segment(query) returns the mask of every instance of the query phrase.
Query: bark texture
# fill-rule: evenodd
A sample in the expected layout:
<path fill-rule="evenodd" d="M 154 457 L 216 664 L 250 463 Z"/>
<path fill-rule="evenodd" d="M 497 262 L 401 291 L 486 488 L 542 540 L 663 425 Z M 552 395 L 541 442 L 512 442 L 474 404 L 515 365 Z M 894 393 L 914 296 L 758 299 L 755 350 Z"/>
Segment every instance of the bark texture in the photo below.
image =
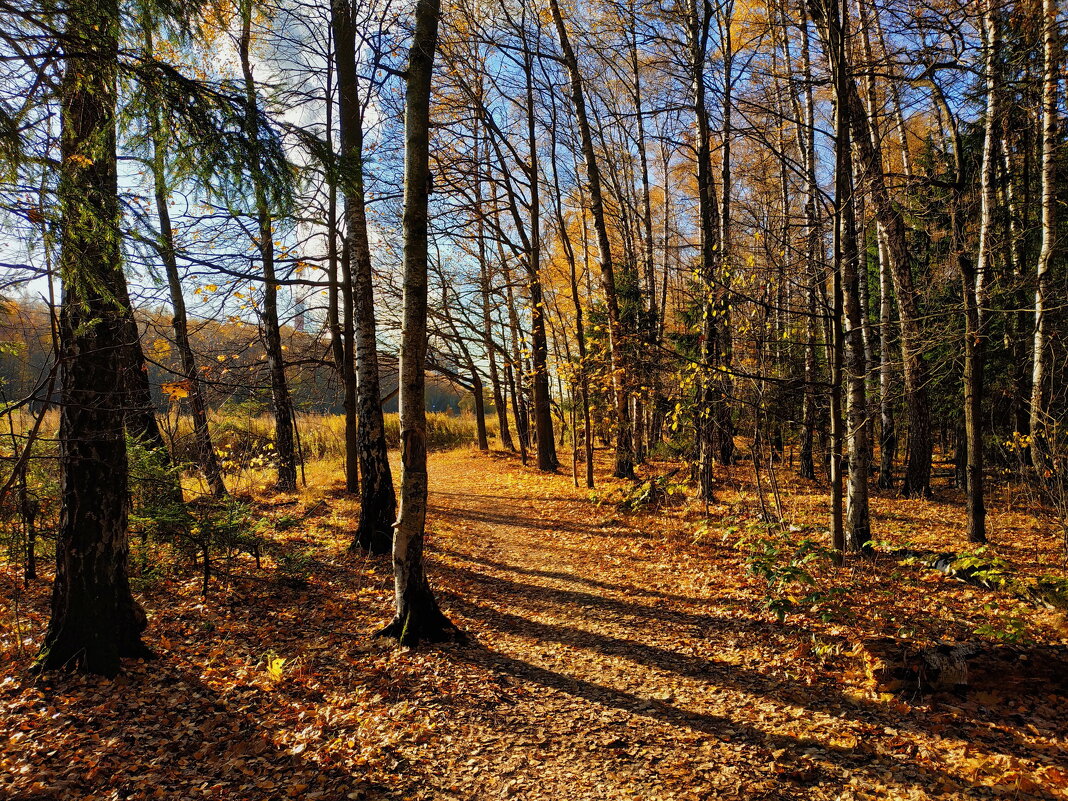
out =
<path fill-rule="evenodd" d="M 56 550 L 57 563 L 49 624 L 35 669 L 73 668 L 110 676 L 120 671 L 120 658 L 149 656 L 140 638 L 148 620 L 132 595 L 127 577 L 127 467 L 123 402 L 131 363 L 127 355 L 128 317 L 124 302 L 127 292 L 122 269 L 116 150 L 116 89 L 119 15 L 116 0 L 80 0 L 67 7 L 66 37 L 79 45 L 68 56 L 61 86 L 61 165 L 59 195 L 62 216 L 61 265 L 64 293 L 61 317 L 63 369 L 60 436 L 62 510 Z"/>
<path fill-rule="evenodd" d="M 930 494 L 932 444 L 929 401 L 927 389 L 928 371 L 924 348 L 921 311 L 912 273 L 905 220 L 888 191 L 882 156 L 872 129 L 872 122 L 864 106 L 854 76 L 846 74 L 841 89 L 853 132 L 852 143 L 857 159 L 857 168 L 883 234 L 899 312 L 903 371 L 908 420 L 907 460 L 902 491 L 908 497 L 926 496 Z M 826 0 L 810 0 L 809 7 L 828 53 L 842 53 L 843 68 L 848 66 L 848 49 L 844 47 L 836 5 Z"/>
<path fill-rule="evenodd" d="M 1055 236 L 1055 152 L 1057 140 L 1058 24 L 1057 0 L 1042 0 L 1043 77 L 1042 108 L 1041 210 L 1041 243 L 1036 274 L 1031 395 L 1029 414 L 1032 459 L 1038 470 L 1044 470 L 1047 462 L 1044 430 L 1047 423 L 1046 396 L 1049 365 L 1047 318 Z"/>

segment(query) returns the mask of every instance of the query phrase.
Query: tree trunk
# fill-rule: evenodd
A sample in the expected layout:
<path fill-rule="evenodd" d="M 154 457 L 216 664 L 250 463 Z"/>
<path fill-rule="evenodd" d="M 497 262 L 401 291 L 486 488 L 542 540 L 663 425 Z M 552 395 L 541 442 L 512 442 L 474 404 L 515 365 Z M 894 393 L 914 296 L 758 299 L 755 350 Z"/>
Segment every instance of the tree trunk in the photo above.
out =
<path fill-rule="evenodd" d="M 533 411 L 538 453 L 538 468 L 543 471 L 555 471 L 559 465 L 553 433 L 547 354 L 547 342 L 544 300 L 540 275 L 541 258 L 539 170 L 537 153 L 538 145 L 535 124 L 533 60 L 524 35 L 524 69 L 526 96 L 526 115 L 528 147 L 529 217 L 529 248 L 526 261 L 531 313 L 531 345 L 533 397 Z"/>
<path fill-rule="evenodd" d="M 509 451 L 515 451 L 509 424 L 507 406 L 497 366 L 496 355 L 497 346 L 494 339 L 491 311 L 491 283 L 485 234 L 485 221 L 483 211 L 482 166 L 479 130 L 476 126 L 474 146 L 475 178 L 475 197 L 476 231 L 479 265 L 479 274 L 482 305 L 482 334 L 495 410 L 498 419 L 499 435 L 501 447 Z M 478 125 L 477 118 L 474 125 Z"/>
<path fill-rule="evenodd" d="M 875 144 L 871 124 L 853 77 L 847 75 L 843 101 L 849 106 L 848 113 L 855 133 L 852 141 L 870 200 L 874 206 L 876 218 L 886 237 L 887 251 L 899 311 L 905 392 L 909 425 L 907 464 L 902 492 L 908 497 L 927 496 L 930 492 L 932 442 L 930 428 L 930 413 L 927 388 L 928 372 L 923 350 L 922 318 L 912 276 L 905 222 L 899 209 L 893 204 L 886 186 L 882 155 Z M 841 45 L 839 28 L 830 19 L 825 0 L 811 0 L 809 6 L 818 25 L 828 53 L 838 51 Z M 843 62 L 848 64 L 848 55 L 843 49 Z"/>
<path fill-rule="evenodd" d="M 132 596 L 127 575 L 127 458 L 124 434 L 124 391 L 131 364 L 127 357 L 128 317 L 123 302 L 127 292 L 122 266 L 116 149 L 116 115 L 119 14 L 116 0 L 71 0 L 65 19 L 67 40 L 81 43 L 76 53 L 68 53 L 61 85 L 61 161 L 58 199 L 61 211 L 61 269 L 64 291 L 61 319 L 64 362 L 60 427 L 60 451 L 62 510 L 56 545 L 56 569 L 49 625 L 34 666 L 36 671 L 67 667 L 110 676 L 120 671 L 120 658 L 149 656 L 139 637 L 148 623 L 144 611 Z"/>
<path fill-rule="evenodd" d="M 126 376 L 125 424 L 128 435 L 158 456 L 168 468 L 172 462 L 158 422 L 147 371 L 148 367 L 140 342 L 140 332 L 127 289 L 119 299 L 125 311 L 125 348 L 131 367 Z"/>
<path fill-rule="evenodd" d="M 636 131 L 636 146 L 638 151 L 641 186 L 641 234 L 642 275 L 645 283 L 648 304 L 645 310 L 645 319 L 641 327 L 643 348 L 648 349 L 655 345 L 658 329 L 658 314 L 654 257 L 653 220 L 651 189 L 645 128 L 645 113 L 642 101 L 643 86 L 638 56 L 638 26 L 639 12 L 633 0 L 631 0 L 628 38 Z M 642 390 L 635 400 L 635 457 L 637 462 L 644 463 L 653 443 L 653 435 L 648 429 L 648 406 L 656 403 L 655 392 L 649 393 L 655 385 L 654 377 L 656 373 L 655 352 L 647 351 L 641 360 L 642 374 Z"/>
<path fill-rule="evenodd" d="M 339 116 L 346 247 L 350 259 L 354 350 L 347 360 L 355 359 L 356 367 L 354 404 L 357 410 L 357 443 L 361 495 L 360 518 L 352 547 L 378 554 L 390 553 L 396 516 L 396 501 L 386 442 L 381 400 L 371 258 L 367 229 L 363 160 L 363 120 L 356 65 L 356 41 L 351 4 L 346 0 L 335 0 L 332 10 L 339 93 Z"/>
<path fill-rule="evenodd" d="M 511 360 L 506 363 L 506 375 L 511 395 L 522 464 L 526 465 L 530 443 L 529 419 L 527 410 L 521 342 L 522 334 L 514 297 L 511 273 L 502 255 L 510 333 Z"/>
<path fill-rule="evenodd" d="M 894 484 L 894 459 L 897 448 L 897 439 L 892 402 L 892 368 L 891 364 L 892 332 L 892 315 L 891 278 L 884 236 L 881 229 L 877 229 L 880 293 L 880 317 L 879 334 L 880 352 L 879 375 L 880 419 L 880 462 L 878 487 L 889 490 Z"/>
<path fill-rule="evenodd" d="M 415 645 L 422 641 L 438 641 L 456 635 L 456 630 L 440 611 L 425 574 L 423 557 L 428 488 L 425 395 L 425 369 L 427 340 L 428 206 L 431 175 L 429 165 L 431 83 L 440 12 L 440 0 L 416 0 L 414 33 L 406 73 L 405 125 L 403 326 L 400 359 L 400 426 L 402 471 L 400 507 L 393 544 L 396 615 L 380 634 L 396 638 L 402 645 Z"/>
<path fill-rule="evenodd" d="M 489 450 L 487 426 L 486 421 L 484 392 L 481 377 L 472 362 L 470 371 L 472 383 L 472 391 L 476 423 L 476 444 L 479 450 L 485 452 Z"/>
<path fill-rule="evenodd" d="M 173 234 L 167 205 L 169 193 L 161 171 L 156 174 L 156 204 L 161 236 L 160 251 L 168 282 L 173 311 L 172 325 L 181 363 L 181 373 L 187 388 L 193 425 L 198 465 L 212 495 L 217 498 L 224 497 L 227 493 L 209 429 L 206 404 L 197 366 L 188 331 L 188 319 L 183 292 L 174 249 Z"/>
<path fill-rule="evenodd" d="M 983 19 L 987 95 L 984 143 L 980 182 L 981 205 L 978 256 L 974 271 L 969 260 L 963 253 L 964 241 L 959 242 L 962 289 L 965 311 L 964 372 L 964 409 L 967 450 L 966 486 L 968 519 L 967 532 L 969 541 L 979 543 L 986 542 L 984 484 L 982 404 L 984 377 L 985 339 L 983 313 L 985 298 L 985 278 L 989 268 L 994 207 L 995 178 L 994 171 L 997 159 L 998 87 L 997 64 L 998 31 L 995 0 L 986 0 Z M 958 176 L 958 184 L 963 181 L 963 176 Z"/>
<path fill-rule="evenodd" d="M 851 184 L 852 172 L 852 159 L 847 145 L 843 168 L 847 174 L 847 197 L 844 201 L 842 271 L 842 287 L 844 295 L 844 308 L 847 330 L 844 335 L 847 400 L 847 419 L 848 485 L 846 501 L 845 542 L 846 551 L 854 553 L 870 550 L 871 537 L 868 487 L 870 467 L 870 453 L 867 422 L 868 416 L 866 389 L 867 361 L 863 335 L 864 324 L 860 290 L 859 259 L 856 230 L 855 197 Z"/>
<path fill-rule="evenodd" d="M 582 409 L 584 462 L 586 486 L 591 489 L 595 487 L 594 470 L 594 436 L 590 404 L 590 388 L 587 359 L 587 346 L 583 307 L 579 290 L 577 263 L 574 247 L 564 218 L 556 153 L 557 144 L 556 125 L 556 106 L 552 105 L 553 123 L 550 131 L 553 184 L 553 197 L 561 242 L 569 268 L 571 298 L 575 314 L 575 333 L 578 352 L 577 381 Z M 577 436 L 577 431 L 573 430 L 573 436 Z M 573 456 L 577 458 L 577 447 Z"/>
<path fill-rule="evenodd" d="M 617 434 L 614 476 L 621 478 L 634 478 L 634 463 L 627 374 L 628 366 L 624 354 L 625 346 L 616 287 L 613 260 L 602 196 L 602 182 L 586 108 L 583 79 L 557 0 L 550 0 L 550 9 L 557 31 L 563 59 L 570 79 L 572 100 L 579 130 L 590 200 L 590 210 L 597 236 L 602 288 L 605 296 L 609 325 L 609 344 L 616 415 Z"/>
<path fill-rule="evenodd" d="M 282 491 L 295 491 L 297 486 L 296 457 L 294 435 L 295 417 L 286 377 L 277 304 L 278 286 L 274 263 L 273 223 L 266 190 L 260 177 L 258 154 L 249 166 L 253 187 L 257 221 L 257 236 L 256 241 L 264 276 L 264 291 L 262 321 L 264 343 L 268 366 L 275 420 L 275 445 L 277 457 L 277 488 Z M 259 132 L 256 86 L 250 59 L 252 0 L 242 0 L 240 9 L 241 17 L 241 33 L 238 47 L 246 98 L 246 136 L 255 153 Z"/>
<path fill-rule="evenodd" d="M 733 416 L 730 401 L 733 395 L 733 379 L 731 373 L 733 357 L 733 336 L 731 326 L 731 299 L 730 294 L 732 266 L 731 241 L 731 195 L 733 187 L 731 149 L 733 137 L 732 117 L 733 105 L 733 64 L 734 58 L 732 38 L 734 4 L 733 0 L 717 5 L 722 16 L 719 22 L 722 52 L 723 88 L 722 101 L 721 162 L 719 219 L 720 229 L 718 240 L 718 279 L 723 288 L 718 292 L 717 315 L 719 327 L 715 357 L 717 364 L 718 402 L 715 406 L 715 433 L 721 464 L 733 465 L 735 452 Z"/>
<path fill-rule="evenodd" d="M 803 0 L 800 9 L 802 76 L 804 88 L 804 104 L 797 100 L 796 115 L 798 119 L 797 146 L 803 157 L 805 173 L 805 254 L 808 279 L 806 289 L 807 313 L 805 324 L 806 337 L 804 361 L 804 386 L 801 441 L 799 453 L 799 476 L 813 481 L 816 477 L 813 450 L 817 424 L 818 404 L 817 319 L 818 307 L 817 287 L 823 279 L 822 234 L 818 216 L 819 188 L 816 175 L 815 112 L 808 24 Z"/>
<path fill-rule="evenodd" d="M 716 459 L 714 428 L 716 415 L 714 407 L 722 401 L 717 392 L 719 386 L 713 374 L 718 329 L 715 296 L 715 269 L 719 227 L 715 185 L 710 154 L 710 136 L 704 79 L 712 9 L 709 4 L 691 0 L 688 9 L 689 70 L 694 92 L 693 103 L 697 134 L 695 149 L 700 229 L 700 272 L 702 299 L 701 359 L 696 404 L 696 438 L 698 481 L 702 499 L 708 503 L 714 499 L 714 466 Z"/>
<path fill-rule="evenodd" d="M 207 410 L 203 389 L 188 331 L 188 318 L 182 284 L 177 262 L 173 231 L 169 211 L 170 188 L 166 177 L 166 137 L 164 127 L 158 111 L 151 112 L 152 166 L 155 203 L 159 225 L 159 238 L 158 251 L 164 266 L 173 310 L 172 325 L 181 365 L 181 375 L 188 394 L 198 466 L 212 495 L 217 498 L 224 497 L 227 493 L 208 425 Z M 148 49 L 152 49 L 151 34 L 146 34 Z"/>
<path fill-rule="evenodd" d="M 839 103 L 836 107 L 847 133 L 842 155 L 843 185 L 847 195 L 838 202 L 844 205 L 842 223 L 842 283 L 846 329 L 844 338 L 847 391 L 847 443 L 849 468 L 845 528 L 845 548 L 852 553 L 870 550 L 871 537 L 868 487 L 870 467 L 870 453 L 866 386 L 867 364 L 866 320 L 861 281 L 866 282 L 866 276 L 861 277 L 857 232 L 856 195 L 853 185 L 853 159 L 849 139 L 870 135 L 868 131 L 854 128 L 850 115 L 851 103 Z M 837 58 L 836 87 L 846 88 L 846 79 L 852 79 L 847 70 L 844 45 Z M 848 40 L 849 17 L 845 0 L 840 0 L 840 36 L 843 43 Z M 838 92 L 836 96 L 843 99 L 845 92 Z"/>
<path fill-rule="evenodd" d="M 1052 276 L 1051 270 L 1055 237 L 1055 151 L 1057 142 L 1058 12 L 1056 0 L 1042 0 L 1043 75 L 1042 111 L 1041 212 L 1041 243 L 1036 274 L 1031 394 L 1029 414 L 1032 459 L 1040 473 L 1046 469 L 1047 458 L 1044 431 L 1047 424 L 1046 399 L 1046 387 L 1049 364 L 1047 322 L 1047 305 Z"/>
<path fill-rule="evenodd" d="M 333 151 L 334 87 L 335 64 L 342 57 L 338 52 L 338 14 L 345 14 L 343 2 L 338 6 L 331 5 L 331 27 L 329 35 L 329 58 L 325 70 L 325 115 L 326 143 L 330 157 L 325 183 L 328 194 L 327 203 L 327 274 L 328 284 L 327 327 L 330 334 L 331 353 L 342 390 L 344 425 L 344 464 L 346 492 L 353 495 L 359 492 L 359 468 L 356 397 L 356 377 L 354 359 L 353 298 L 350 248 L 346 246 L 339 255 L 337 242 L 339 233 L 337 202 L 337 192 L 344 170 L 343 157 Z"/>
<path fill-rule="evenodd" d="M 843 492 L 843 371 L 845 358 L 844 323 L 844 282 L 848 257 L 848 238 L 855 235 L 848 230 L 852 227 L 850 120 L 847 97 L 847 84 L 852 78 L 846 71 L 845 20 L 844 0 L 825 0 L 816 21 L 821 21 L 825 32 L 826 55 L 831 67 L 831 74 L 834 88 L 835 128 L 835 188 L 833 214 L 834 227 L 833 240 L 831 343 L 830 434 L 831 531 L 833 548 L 839 561 L 847 546 L 845 521 L 842 508 Z"/>

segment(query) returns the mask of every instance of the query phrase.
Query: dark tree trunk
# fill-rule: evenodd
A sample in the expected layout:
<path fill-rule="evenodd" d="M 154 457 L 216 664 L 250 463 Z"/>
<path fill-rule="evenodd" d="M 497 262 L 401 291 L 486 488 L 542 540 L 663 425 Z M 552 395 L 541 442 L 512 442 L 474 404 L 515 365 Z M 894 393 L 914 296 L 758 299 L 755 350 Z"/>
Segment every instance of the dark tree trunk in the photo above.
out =
<path fill-rule="evenodd" d="M 334 110 L 334 85 L 337 39 L 335 19 L 332 15 L 330 40 L 330 59 L 326 67 L 324 101 L 325 111 L 326 145 L 329 150 L 330 163 L 325 182 L 328 194 L 326 227 L 327 239 L 326 271 L 328 284 L 327 323 L 334 366 L 342 386 L 344 425 L 344 463 L 346 492 L 356 495 L 359 491 L 359 466 L 356 403 L 356 382 L 353 335 L 353 298 L 350 254 L 347 247 L 338 248 L 339 227 L 338 222 L 337 195 L 341 172 L 338 155 L 333 152 Z M 338 12 L 332 7 L 332 14 Z"/>
<path fill-rule="evenodd" d="M 716 408 L 724 401 L 719 395 L 720 385 L 713 373 L 718 345 L 717 304 L 715 300 L 715 269 L 719 235 L 717 196 L 711 160 L 709 127 L 704 78 L 712 5 L 691 0 L 688 9 L 688 25 L 689 67 L 693 93 L 693 104 L 697 134 L 696 151 L 700 238 L 700 272 L 702 299 L 701 370 L 698 383 L 695 425 L 698 479 L 701 496 L 706 502 L 714 499 L 714 467 L 717 457 L 715 426 L 717 418 Z"/>
<path fill-rule="evenodd" d="M 732 120 L 733 62 L 734 57 L 732 39 L 733 15 L 734 3 L 722 3 L 717 6 L 718 12 L 722 54 L 721 65 L 723 73 L 721 146 L 720 151 L 720 186 L 721 200 L 719 205 L 718 278 L 721 288 L 717 295 L 717 317 L 720 323 L 715 357 L 717 365 L 718 401 L 715 407 L 715 432 L 720 462 L 725 465 L 733 465 L 735 456 L 734 421 L 730 403 L 733 395 L 733 380 L 731 372 L 733 357 L 733 336 L 731 324 L 731 301 L 730 292 L 732 264 L 731 259 L 731 202 L 733 185 L 732 174 L 731 147 L 733 136 Z"/>
<path fill-rule="evenodd" d="M 147 370 L 147 363 L 140 345 L 140 331 L 134 315 L 128 291 L 124 291 L 120 299 L 125 312 L 125 324 L 124 335 L 126 356 L 131 366 L 126 374 L 125 383 L 126 396 L 124 417 L 126 430 L 129 436 L 157 455 L 166 466 L 171 467 L 171 458 L 158 423 Z"/>
<path fill-rule="evenodd" d="M 493 333 L 493 325 L 491 313 L 491 282 L 485 233 L 485 223 L 483 207 L 481 144 L 478 127 L 476 127 L 474 150 L 476 168 L 475 185 L 475 193 L 477 224 L 477 243 L 479 263 L 480 288 L 482 304 L 482 334 L 495 410 L 498 421 L 500 443 L 502 448 L 511 451 L 515 450 L 510 428 L 506 400 L 498 370 L 496 354 L 497 348 Z M 481 81 L 478 88 L 481 92 Z"/>
<path fill-rule="evenodd" d="M 506 378 L 510 390 L 522 464 L 526 465 L 530 443 L 530 434 L 525 392 L 523 362 L 521 355 L 521 346 L 522 332 L 513 294 L 511 273 L 502 260 L 505 281 L 510 333 L 511 359 L 505 366 Z"/>
<path fill-rule="evenodd" d="M 807 278 L 806 294 L 807 314 L 805 321 L 804 386 L 801 440 L 799 455 L 799 476 L 813 481 L 816 477 L 813 449 L 816 432 L 818 408 L 817 316 L 818 308 L 817 287 L 823 279 L 822 234 L 818 216 L 819 188 L 816 175 L 815 108 L 807 15 L 802 0 L 800 12 L 802 75 L 804 85 L 803 106 L 800 98 L 795 99 L 796 113 L 799 122 L 797 130 L 797 148 L 803 154 L 805 173 L 805 250 Z M 787 36 L 784 40 L 788 46 L 789 40 Z"/>
<path fill-rule="evenodd" d="M 473 399 L 476 422 L 476 444 L 479 450 L 484 452 L 489 450 L 487 426 L 486 421 L 484 392 L 481 378 L 476 368 L 472 364 L 471 374 Z"/>
<path fill-rule="evenodd" d="M 183 379 L 187 387 L 199 468 L 206 481 L 211 494 L 218 498 L 227 494 L 218 458 L 215 452 L 208 424 L 207 408 L 195 358 L 188 332 L 188 320 L 181 283 L 174 255 L 172 237 L 167 233 L 163 233 L 162 251 L 172 302 L 173 311 L 172 326 L 179 355 Z M 166 196 L 157 191 L 157 207 L 160 211 L 161 233 L 170 231 L 170 221 L 166 209 Z"/>
<path fill-rule="evenodd" d="M 19 481 L 19 505 L 26 538 L 26 550 L 24 568 L 24 579 L 27 584 L 38 578 L 36 551 L 37 529 L 37 520 L 40 510 L 40 505 L 37 500 L 30 495 L 27 484 L 25 466 L 20 470 Z"/>
<path fill-rule="evenodd" d="M 635 475 L 626 360 L 624 354 L 626 347 L 621 322 L 612 253 L 602 196 L 602 181 L 585 102 L 585 93 L 582 76 L 557 0 L 550 0 L 550 9 L 557 31 L 563 59 L 570 79 L 571 97 L 579 130 L 590 200 L 590 209 L 597 236 L 602 288 L 605 295 L 609 324 L 609 347 L 611 359 L 617 430 L 616 455 L 614 475 L 620 478 L 631 478 Z"/>
<path fill-rule="evenodd" d="M 534 63 L 524 35 L 524 63 L 528 151 L 529 211 L 529 247 L 526 261 L 531 314 L 532 405 L 538 452 L 538 469 L 544 471 L 555 471 L 559 465 L 553 432 L 549 375 L 547 362 L 548 352 L 545 315 L 546 310 L 540 274 L 541 262 L 541 236 L 538 146 L 535 124 L 534 89 Z"/>
<path fill-rule="evenodd" d="M 282 491 L 295 491 L 297 487 L 297 464 L 295 444 L 295 415 L 287 383 L 277 304 L 278 287 L 274 258 L 273 223 L 266 189 L 260 175 L 260 166 L 255 144 L 259 137 L 257 93 L 250 59 L 252 0 L 241 0 L 241 34 L 239 40 L 239 57 L 243 74 L 246 106 L 245 131 L 255 156 L 249 166 L 252 179 L 257 221 L 256 243 L 260 257 L 264 281 L 262 332 L 267 360 L 275 421 L 275 445 L 277 456 L 277 488 Z"/>
<path fill-rule="evenodd" d="M 149 656 L 139 637 L 147 625 L 146 614 L 132 596 L 127 575 L 127 462 L 122 405 L 129 379 L 127 290 L 122 269 L 116 150 L 116 113 L 119 12 L 115 0 L 76 0 L 67 7 L 66 38 L 79 43 L 76 54 L 68 54 L 60 89 L 62 122 L 59 200 L 62 215 L 61 270 L 64 292 L 61 321 L 64 364 L 60 432 L 62 510 L 56 550 L 57 564 L 48 629 L 35 664 L 37 670 L 68 667 L 111 676 L 120 670 L 120 658 Z"/>
<path fill-rule="evenodd" d="M 121 290 L 116 296 L 124 311 L 124 352 L 130 366 L 123 374 L 125 396 L 122 402 L 124 413 L 124 423 L 127 436 L 151 454 L 156 463 L 166 471 L 166 477 L 153 488 L 153 495 L 157 502 L 180 507 L 183 502 L 183 495 L 179 475 L 173 470 L 174 464 L 158 423 L 148 375 L 148 367 L 140 342 L 140 333 L 127 287 L 124 280 Z"/>
<path fill-rule="evenodd" d="M 564 217 L 556 155 L 557 150 L 556 105 L 551 105 L 552 121 L 550 129 L 552 173 L 553 179 L 552 193 L 561 242 L 569 268 L 571 298 L 575 314 L 575 332 L 578 354 L 575 382 L 578 386 L 582 409 L 583 443 L 586 486 L 591 489 L 595 487 L 593 429 L 590 402 L 590 386 L 587 361 L 588 352 L 583 308 L 579 288 L 576 253 Z M 573 423 L 573 437 L 577 439 L 578 432 Z M 573 459 L 577 459 L 577 442 L 573 454 Z M 573 470 L 578 466 L 573 463 Z"/>
<path fill-rule="evenodd" d="M 954 466 L 953 484 L 962 489 L 967 490 L 968 440 L 965 427 L 959 423 L 953 430 L 954 450 Z"/>
<path fill-rule="evenodd" d="M 980 181 L 981 213 L 977 264 L 973 264 L 965 251 L 966 243 L 962 235 L 955 236 L 961 276 L 965 313 L 964 370 L 964 401 L 965 433 L 967 441 L 966 499 L 968 516 L 967 533 L 970 542 L 986 543 L 986 513 L 984 495 L 984 467 L 982 401 L 984 392 L 985 352 L 984 309 L 986 276 L 990 265 L 992 225 L 995 214 L 995 172 L 997 160 L 998 86 L 997 63 L 998 30 L 996 0 L 986 0 L 984 11 L 984 43 L 987 98 L 983 155 Z M 962 211 L 955 202 L 954 232 L 963 228 Z M 957 155 L 957 186 L 963 190 L 963 177 L 960 173 L 961 166 Z M 960 137 L 956 136 L 956 147 L 960 148 Z"/>
<path fill-rule="evenodd" d="M 181 374 L 188 396 L 193 426 L 198 466 L 213 496 L 222 497 L 227 494 L 218 458 L 211 438 L 203 389 L 189 335 L 187 310 L 176 255 L 172 225 L 169 210 L 170 189 L 166 174 L 166 134 L 160 115 L 154 111 L 151 118 L 152 130 L 152 167 L 155 203 L 159 225 L 159 239 L 158 250 L 165 269 L 173 311 L 172 326 L 181 365 Z M 151 48 L 151 37 L 148 41 Z"/>
<path fill-rule="evenodd" d="M 341 351 L 342 355 L 340 375 L 343 383 L 343 404 L 344 418 L 346 488 L 351 493 L 358 493 L 360 486 L 360 453 L 359 414 L 355 319 L 356 293 L 354 285 L 354 263 L 355 256 L 352 235 L 347 235 L 340 262 L 341 274 L 339 285 L 341 305 Z M 343 214 L 349 225 L 349 200 L 346 196 Z"/>
<path fill-rule="evenodd" d="M 849 75 L 842 89 L 855 134 L 852 140 L 868 195 L 874 207 L 876 219 L 886 238 L 887 251 L 899 312 L 903 368 L 908 421 L 907 461 L 902 492 L 909 497 L 928 496 L 930 490 L 932 444 L 930 426 L 930 412 L 927 388 L 928 370 L 923 351 L 924 346 L 921 315 L 910 262 L 905 221 L 900 210 L 893 203 L 887 188 L 882 156 L 871 133 L 872 122 L 865 109 L 854 78 Z M 809 6 L 818 25 L 828 52 L 834 51 L 837 45 L 835 28 L 828 0 L 810 0 Z"/>
<path fill-rule="evenodd" d="M 847 51 L 843 27 L 845 17 L 844 0 L 823 0 L 816 18 L 822 25 L 827 59 L 831 66 L 831 75 L 834 88 L 835 132 L 835 170 L 834 174 L 833 243 L 831 329 L 830 448 L 831 520 L 832 547 L 839 563 L 846 548 L 846 534 L 842 503 L 843 499 L 844 463 L 843 379 L 845 356 L 844 326 L 845 302 L 843 286 L 850 239 L 855 235 L 850 229 L 853 224 L 851 186 L 850 114 L 848 100 L 848 86 L 852 78 L 846 67 Z"/>

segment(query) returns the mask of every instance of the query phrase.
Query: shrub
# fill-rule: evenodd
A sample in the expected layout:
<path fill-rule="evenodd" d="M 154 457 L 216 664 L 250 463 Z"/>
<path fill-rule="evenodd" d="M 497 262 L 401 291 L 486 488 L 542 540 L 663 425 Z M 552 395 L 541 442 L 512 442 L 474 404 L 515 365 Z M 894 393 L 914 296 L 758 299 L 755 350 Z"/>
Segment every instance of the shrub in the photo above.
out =
<path fill-rule="evenodd" d="M 822 587 L 813 570 L 822 563 L 830 564 L 834 552 L 818 541 L 806 536 L 795 536 L 798 532 L 758 523 L 750 526 L 748 533 L 741 538 L 740 544 L 747 553 L 746 562 L 749 571 L 766 581 L 765 605 L 782 623 L 788 614 L 805 609 L 826 617 L 830 614 L 826 604 L 833 592 Z"/>

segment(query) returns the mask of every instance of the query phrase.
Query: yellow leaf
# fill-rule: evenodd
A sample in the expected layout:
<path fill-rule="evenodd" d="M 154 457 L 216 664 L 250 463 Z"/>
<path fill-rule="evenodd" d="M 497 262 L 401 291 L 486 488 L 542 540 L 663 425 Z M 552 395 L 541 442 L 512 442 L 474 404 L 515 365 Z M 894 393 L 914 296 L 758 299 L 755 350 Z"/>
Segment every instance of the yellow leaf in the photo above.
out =
<path fill-rule="evenodd" d="M 188 397 L 190 389 L 190 381 L 188 379 L 176 382 L 171 382 L 162 384 L 161 389 L 163 393 L 169 397 L 172 401 Z"/>
<path fill-rule="evenodd" d="M 268 659 L 266 670 L 268 677 L 271 681 L 277 682 L 281 680 L 284 674 L 284 667 L 287 660 L 281 657 L 273 657 Z"/>

